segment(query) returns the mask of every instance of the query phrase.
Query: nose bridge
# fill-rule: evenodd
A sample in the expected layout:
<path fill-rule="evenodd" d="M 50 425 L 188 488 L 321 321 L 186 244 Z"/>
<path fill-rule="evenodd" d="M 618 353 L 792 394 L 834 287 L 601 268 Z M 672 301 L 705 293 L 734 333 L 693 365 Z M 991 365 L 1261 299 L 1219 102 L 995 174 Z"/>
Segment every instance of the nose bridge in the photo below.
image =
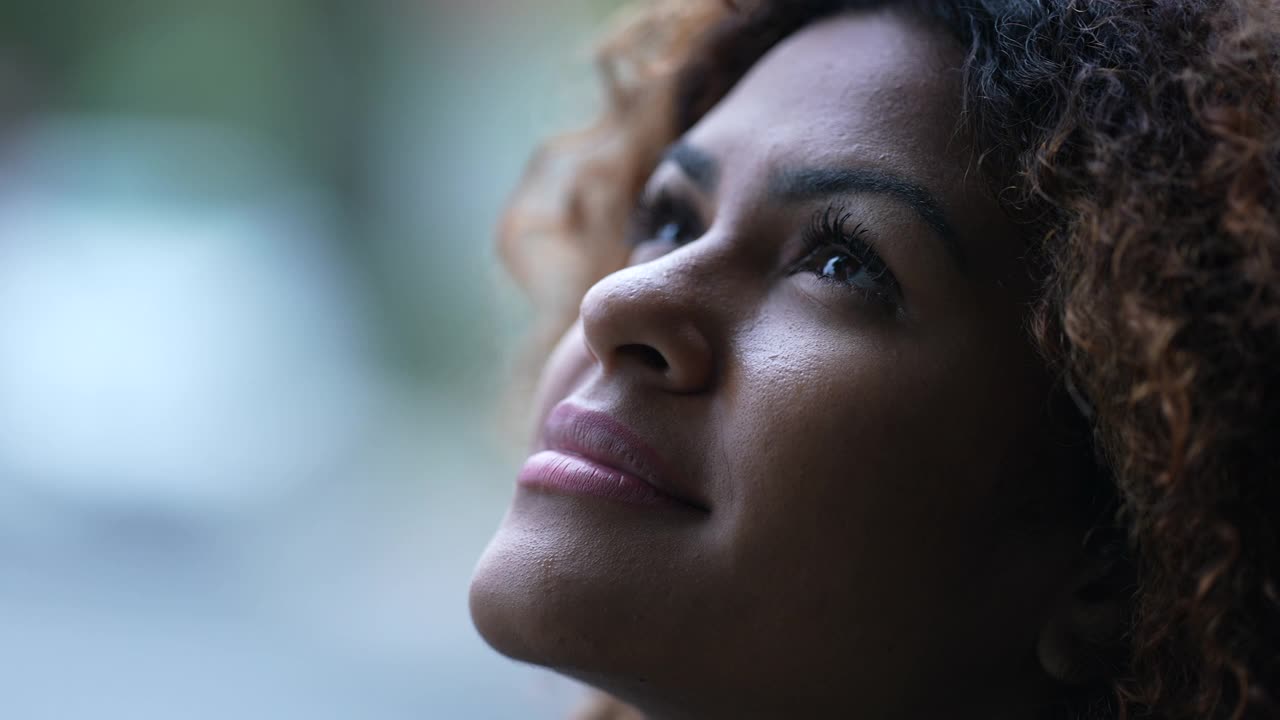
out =
<path fill-rule="evenodd" d="M 712 266 L 722 266 L 726 258 L 720 257 L 724 251 L 725 239 L 716 236 L 720 233 L 713 229 L 701 238 L 650 260 L 624 269 L 622 273 L 634 273 L 650 282 L 667 289 L 674 294 L 683 294 L 686 290 L 695 293 L 701 289 L 705 289 L 708 281 L 712 280 Z"/>
<path fill-rule="evenodd" d="M 654 260 L 619 270 L 596 283 L 583 298 L 581 314 L 587 347 L 605 372 L 629 374 L 674 392 L 696 392 L 710 385 L 716 361 L 714 338 L 721 335 L 716 326 L 718 314 L 710 301 L 714 295 L 715 279 L 709 271 L 709 257 L 689 245 Z"/>

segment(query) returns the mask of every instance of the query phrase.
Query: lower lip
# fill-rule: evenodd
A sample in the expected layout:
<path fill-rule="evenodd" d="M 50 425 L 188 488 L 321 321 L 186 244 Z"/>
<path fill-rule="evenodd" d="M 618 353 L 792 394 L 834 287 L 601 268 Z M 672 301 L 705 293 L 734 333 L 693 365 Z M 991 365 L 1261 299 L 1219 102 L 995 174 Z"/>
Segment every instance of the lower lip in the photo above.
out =
<path fill-rule="evenodd" d="M 651 485 L 632 475 L 579 456 L 552 450 L 537 452 L 529 458 L 518 475 L 517 482 L 522 487 L 571 495 L 599 497 L 635 505 L 652 506 L 670 506 L 678 504 L 675 499 L 658 491 Z"/>

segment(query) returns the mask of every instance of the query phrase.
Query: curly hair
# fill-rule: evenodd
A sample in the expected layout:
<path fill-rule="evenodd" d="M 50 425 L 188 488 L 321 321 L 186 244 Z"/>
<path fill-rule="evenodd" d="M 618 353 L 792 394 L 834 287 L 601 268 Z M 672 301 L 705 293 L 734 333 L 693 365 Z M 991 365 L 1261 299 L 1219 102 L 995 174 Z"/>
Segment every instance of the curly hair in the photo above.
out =
<path fill-rule="evenodd" d="M 501 227 L 500 239 L 509 264 L 547 311 L 544 341 L 568 323 L 586 286 L 624 262 L 623 220 L 665 146 L 708 111 L 772 45 L 825 14 L 864 7 L 897 6 L 939 24 L 966 47 L 963 123 L 976 139 L 983 173 L 1006 212 L 1025 223 L 1031 244 L 1028 261 L 1044 282 L 1031 327 L 1048 365 L 1085 409 L 1137 578 L 1130 628 L 1108 715 L 1176 720 L 1280 717 L 1280 532 L 1273 523 L 1280 508 L 1280 306 L 1280 10 L 1268 0 L 825 0 L 755 2 L 742 9 L 718 0 L 655 2 L 623 19 L 597 56 L 607 91 L 606 113 L 592 129 L 551 142 L 534 160 Z M 538 269 L 532 258 L 550 258 L 560 270 Z M 618 707 L 598 717 L 623 717 Z"/>

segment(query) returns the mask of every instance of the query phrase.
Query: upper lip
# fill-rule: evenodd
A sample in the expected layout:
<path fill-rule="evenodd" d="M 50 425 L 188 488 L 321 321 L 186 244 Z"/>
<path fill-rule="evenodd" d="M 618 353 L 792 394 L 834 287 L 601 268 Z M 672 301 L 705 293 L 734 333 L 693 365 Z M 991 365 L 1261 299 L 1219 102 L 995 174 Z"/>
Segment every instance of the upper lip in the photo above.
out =
<path fill-rule="evenodd" d="M 578 456 L 636 477 L 676 500 L 702 510 L 707 510 L 706 505 L 692 498 L 672 484 L 672 477 L 662 456 L 629 428 L 607 413 L 583 408 L 568 402 L 562 402 L 551 411 L 543 426 L 542 441 L 545 448 Z"/>

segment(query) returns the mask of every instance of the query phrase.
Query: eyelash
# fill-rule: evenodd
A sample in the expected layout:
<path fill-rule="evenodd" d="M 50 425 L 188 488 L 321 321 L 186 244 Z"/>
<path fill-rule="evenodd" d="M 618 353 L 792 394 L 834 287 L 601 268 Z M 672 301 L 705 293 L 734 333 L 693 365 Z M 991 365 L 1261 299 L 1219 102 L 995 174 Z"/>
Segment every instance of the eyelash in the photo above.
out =
<path fill-rule="evenodd" d="M 850 226 L 854 214 L 839 204 L 833 204 L 814 213 L 802 235 L 803 249 L 801 257 L 788 268 L 791 273 L 808 272 L 821 281 L 849 289 L 881 304 L 896 306 L 900 297 L 900 288 L 896 278 L 868 240 L 868 233 L 861 223 Z M 628 225 L 627 242 L 632 247 L 651 241 L 663 241 L 683 245 L 700 237 L 703 232 L 698 214 L 685 204 L 665 193 L 651 197 L 642 197 L 637 204 Z M 866 273 L 868 282 L 854 282 L 852 278 L 840 279 L 828 274 L 840 260 L 857 263 L 856 278 Z"/>
<path fill-rule="evenodd" d="M 702 235 L 700 221 L 695 211 L 664 192 L 654 197 L 641 197 L 634 209 L 627 230 L 627 244 L 633 247 L 648 241 L 669 241 L 682 245 Z M 671 226 L 683 229 L 683 240 L 678 237 L 661 237 L 662 231 Z"/>
<path fill-rule="evenodd" d="M 842 285 L 883 303 L 895 304 L 900 294 L 899 284 L 890 269 L 868 241 L 868 233 L 861 223 L 849 227 L 854 214 L 837 203 L 815 213 L 802 236 L 805 249 L 802 258 L 791 267 L 794 272 L 809 271 L 822 281 Z M 870 283 L 855 282 L 851 279 L 842 280 L 828 276 L 827 271 L 833 269 L 833 261 L 852 260 L 858 264 L 858 274 L 867 273 Z"/>

